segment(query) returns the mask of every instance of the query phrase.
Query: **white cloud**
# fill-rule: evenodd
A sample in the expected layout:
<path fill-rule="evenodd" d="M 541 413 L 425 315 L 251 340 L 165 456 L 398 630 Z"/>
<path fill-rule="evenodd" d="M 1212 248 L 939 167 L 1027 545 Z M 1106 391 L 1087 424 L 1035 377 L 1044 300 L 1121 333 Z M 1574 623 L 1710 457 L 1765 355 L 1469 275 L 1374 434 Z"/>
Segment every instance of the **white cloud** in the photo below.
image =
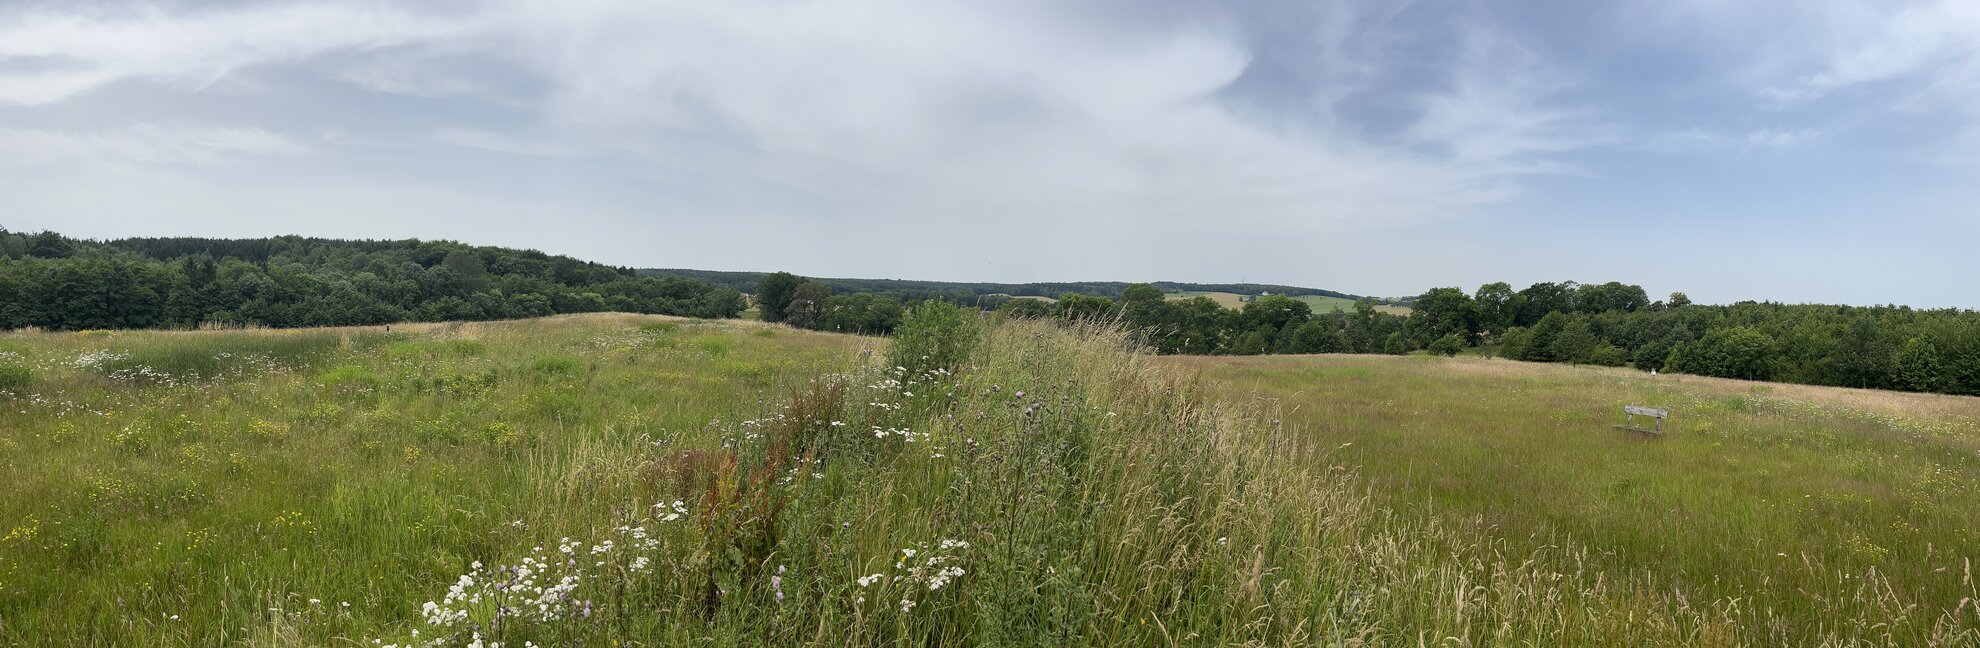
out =
<path fill-rule="evenodd" d="M 1727 4 L 1700 0 L 1652 3 L 1665 31 L 1680 26 L 1696 31 L 1692 39 L 1713 50 L 1707 54 L 1727 69 L 1729 78 L 1759 99 L 1758 105 L 1778 115 L 1843 112 L 1839 107 L 1867 106 L 1871 112 L 1855 121 L 1906 119 L 1925 114 L 1950 120 L 1953 131 L 1927 148 L 1923 158 L 1940 161 L 1980 158 L 1980 91 L 1980 4 L 1967 0 L 1927 0 L 1907 3 L 1878 0 L 1765 0 Z M 1783 127 L 1754 132 L 1747 140 L 1749 145 L 1803 144 L 1814 130 Z"/>
<path fill-rule="evenodd" d="M 581 148 L 554 143 L 528 140 L 493 131 L 447 127 L 435 131 L 434 138 L 438 142 L 454 146 L 515 155 L 550 158 L 572 158 L 581 157 L 586 154 Z"/>
<path fill-rule="evenodd" d="M 0 69 L 0 103 L 48 104 L 121 79 L 139 79 L 195 90 L 251 69 L 294 68 L 375 91 L 471 100 L 486 86 L 528 87 L 521 104 L 539 115 L 549 140 L 441 124 L 431 131 L 439 143 L 523 155 L 571 157 L 594 145 L 645 151 L 657 166 L 683 145 L 725 141 L 756 160 L 735 162 L 735 169 L 867 213 L 920 210 L 931 204 L 966 205 L 1057 222 L 1071 217 L 1187 227 L 1213 216 L 1290 230 L 1360 227 L 1446 215 L 1504 199 L 1526 173 L 1560 171 L 1546 156 L 1593 145 L 1586 113 L 1552 106 L 1548 67 L 1514 42 L 1481 29 L 1447 90 L 1426 96 L 1410 149 L 1373 145 L 1344 130 L 1290 131 L 1236 114 L 1214 96 L 1245 69 L 1251 53 L 1228 24 L 1211 18 L 1121 25 L 1072 14 L 1055 2 L 964 4 L 868 0 L 829 4 L 586 0 L 552 3 L 515 0 L 477 5 L 466 14 L 423 15 L 394 4 L 301 2 L 204 10 L 126 9 L 73 14 L 16 11 L 0 23 L 0 61 L 59 60 L 65 63 L 32 73 Z M 1345 83 L 1370 84 L 1370 50 L 1332 51 Z"/>
<path fill-rule="evenodd" d="M 1783 148 L 1803 144 L 1821 135 L 1820 131 L 1812 129 L 1767 128 L 1749 132 L 1745 139 L 1747 146 L 1761 148 Z"/>
<path fill-rule="evenodd" d="M 244 156 L 301 155 L 311 151 L 308 147 L 290 138 L 260 129 L 139 123 L 123 129 L 94 131 L 68 131 L 25 129 L 0 129 L 0 160 L 8 165 L 21 167 L 65 161 L 80 161 L 118 163 L 184 163 L 202 166 L 218 165 Z"/>
<path fill-rule="evenodd" d="M 141 79 L 198 89 L 254 66 L 302 60 L 332 52 L 370 49 L 446 37 L 472 28 L 461 21 L 423 17 L 386 3 L 286 3 L 175 12 L 148 6 L 92 7 L 58 13 L 51 6 L 0 10 L 0 62 L 16 69 L 0 68 L 0 104 L 48 104 L 115 81 Z"/>

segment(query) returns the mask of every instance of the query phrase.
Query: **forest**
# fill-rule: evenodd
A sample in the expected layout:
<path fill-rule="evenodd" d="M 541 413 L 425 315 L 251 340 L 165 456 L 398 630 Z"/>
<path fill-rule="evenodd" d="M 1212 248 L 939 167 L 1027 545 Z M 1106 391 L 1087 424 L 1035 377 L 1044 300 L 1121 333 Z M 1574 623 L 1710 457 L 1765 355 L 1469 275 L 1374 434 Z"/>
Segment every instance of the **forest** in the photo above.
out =
<path fill-rule="evenodd" d="M 1277 294 L 1249 299 L 1240 310 L 1227 308 L 1205 297 L 1170 299 L 1156 284 L 1131 284 L 1116 298 L 1074 292 L 1060 293 L 1054 301 L 1014 297 L 987 306 L 1010 317 L 1118 323 L 1160 354 L 1225 355 L 1329 353 L 1476 353 L 1526 361 L 1623 366 L 1644 370 L 1804 384 L 1980 395 L 1980 312 L 1958 309 L 1922 310 L 1899 306 L 1865 307 L 1744 301 L 1729 305 L 1695 305 L 1681 292 L 1653 302 L 1640 286 L 1619 283 L 1581 284 L 1570 282 L 1539 282 L 1517 292 L 1504 282 L 1490 283 L 1469 294 L 1458 288 L 1434 288 L 1410 300 L 1414 310 L 1406 316 L 1378 312 L 1370 300 L 1359 301 L 1353 311 L 1316 313 L 1304 302 Z M 803 328 L 875 334 L 889 333 L 900 320 L 903 304 L 915 302 L 898 293 L 840 293 L 823 283 L 784 273 L 765 275 L 757 289 L 762 318 Z"/>
<path fill-rule="evenodd" d="M 1099 296 L 1118 300 L 1133 283 L 1108 281 L 1009 283 L 930 281 L 920 280 L 836 278 L 806 278 L 837 293 L 871 293 L 890 294 L 907 302 L 939 299 L 962 305 L 983 305 L 993 309 L 1006 298 L 1016 296 L 1055 298 L 1065 292 Z M 1297 296 L 1310 295 L 1360 300 L 1364 297 L 1331 290 L 1272 284 L 1238 283 L 1194 283 L 1158 281 L 1147 284 L 1166 292 L 1224 292 L 1247 295 L 1268 293 Z M 745 292 L 755 292 L 763 280 L 776 273 L 695 270 L 687 269 L 641 269 L 640 273 L 647 276 L 689 278 L 732 287 Z M 1405 298 L 1394 303 L 1407 303 Z"/>
<path fill-rule="evenodd" d="M 472 246 L 449 241 L 353 241 L 287 236 L 261 239 L 131 238 L 100 242 L 70 238 L 54 232 L 23 234 L 0 229 L 0 329 L 35 327 L 57 330 L 257 325 L 276 327 L 363 325 L 411 321 L 490 320 L 582 312 L 617 311 L 715 318 L 735 316 L 747 306 L 740 291 L 690 279 L 642 277 L 633 271 L 530 250 Z"/>

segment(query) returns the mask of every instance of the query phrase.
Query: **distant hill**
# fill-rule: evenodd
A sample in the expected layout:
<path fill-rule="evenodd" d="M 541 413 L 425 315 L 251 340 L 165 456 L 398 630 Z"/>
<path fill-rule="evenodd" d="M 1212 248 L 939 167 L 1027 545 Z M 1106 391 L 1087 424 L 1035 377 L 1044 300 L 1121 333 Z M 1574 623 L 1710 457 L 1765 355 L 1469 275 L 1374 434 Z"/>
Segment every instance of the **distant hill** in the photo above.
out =
<path fill-rule="evenodd" d="M 70 238 L 55 232 L 15 233 L 0 228 L 0 330 L 34 327 L 57 330 L 161 328 L 254 324 L 275 327 L 366 325 L 408 321 L 491 320 L 608 310 L 712 318 L 735 317 L 747 304 L 738 290 L 689 279 L 643 277 L 631 270 L 533 250 L 469 245 L 451 241 L 391 240 L 344 240 L 289 236 L 250 239 L 176 238 L 131 238 L 103 241 Z"/>
<path fill-rule="evenodd" d="M 888 292 L 941 295 L 952 299 L 1000 294 L 1014 296 L 1054 297 L 1067 292 L 1118 298 L 1134 282 L 1051 282 L 1017 283 L 957 282 L 890 279 L 814 278 L 810 279 L 829 285 L 835 292 L 851 293 Z M 1290 296 L 1314 296 L 1358 300 L 1365 297 L 1331 290 L 1283 285 L 1245 283 L 1215 284 L 1156 281 L 1149 284 L 1166 293 L 1227 293 L 1254 295 L 1268 292 Z M 697 280 L 750 292 L 767 273 L 678 269 L 640 269 L 639 274 L 654 277 L 677 277 Z"/>

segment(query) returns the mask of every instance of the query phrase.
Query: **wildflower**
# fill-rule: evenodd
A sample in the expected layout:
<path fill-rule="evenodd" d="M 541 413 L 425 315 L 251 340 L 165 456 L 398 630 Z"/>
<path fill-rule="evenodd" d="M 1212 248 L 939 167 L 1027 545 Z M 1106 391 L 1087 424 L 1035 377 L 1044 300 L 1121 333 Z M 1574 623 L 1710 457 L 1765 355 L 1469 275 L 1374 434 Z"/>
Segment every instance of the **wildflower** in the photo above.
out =
<path fill-rule="evenodd" d="M 900 603 L 900 611 L 904 614 L 908 612 L 915 607 L 916 603 L 909 599 L 903 598 Z"/>
<path fill-rule="evenodd" d="M 862 588 L 868 587 L 878 582 L 883 578 L 882 574 L 876 573 L 867 576 L 863 576 L 857 579 L 858 586 Z"/>

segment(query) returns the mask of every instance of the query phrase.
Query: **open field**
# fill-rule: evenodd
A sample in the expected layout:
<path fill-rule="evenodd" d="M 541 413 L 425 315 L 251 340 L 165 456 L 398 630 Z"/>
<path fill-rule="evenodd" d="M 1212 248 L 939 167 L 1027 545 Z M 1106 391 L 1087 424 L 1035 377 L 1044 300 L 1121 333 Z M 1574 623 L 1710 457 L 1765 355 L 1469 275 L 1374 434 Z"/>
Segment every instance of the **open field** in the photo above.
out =
<path fill-rule="evenodd" d="M 9 485 L 0 491 L 0 645 L 282 645 L 299 636 L 312 646 L 407 621 L 468 563 L 610 523 L 639 491 L 637 449 L 726 420 L 752 417 L 780 385 L 850 361 L 854 349 L 875 347 L 870 339 L 650 316 L 587 315 L 501 323 L 229 332 L 105 332 L 0 335 L 0 349 L 34 369 L 38 379 L 0 411 L 0 467 Z"/>
<path fill-rule="evenodd" d="M 1243 305 L 1243 296 L 1234 293 L 1220 292 L 1187 291 L 1164 294 L 1167 299 L 1175 300 L 1188 299 L 1200 296 L 1209 298 L 1227 308 L 1240 309 Z"/>
<path fill-rule="evenodd" d="M 1973 645 L 1980 637 L 1980 593 L 1965 562 L 1974 552 L 1972 401 L 1734 383 L 1486 361 L 1342 357 L 1160 358 L 1130 352 L 1123 335 L 975 316 L 937 302 L 912 311 L 893 342 L 758 324 L 602 314 L 495 323 L 272 331 L 21 333 L 1 335 L 0 460 L 0 645 L 285 646 L 350 645 L 701 645 Z M 1606 428 L 1615 405 L 1640 398 L 1677 410 L 1672 437 L 1643 443 Z"/>
<path fill-rule="evenodd" d="M 1401 516 L 1452 524 L 1495 541 L 1508 555 L 1555 555 L 1567 539 L 1587 547 L 1590 562 L 1618 581 L 1637 578 L 1699 601 L 1724 600 L 1785 615 L 1801 626 L 1875 613 L 1846 607 L 1851 593 L 1867 586 L 1888 591 L 1889 600 L 1874 605 L 1915 605 L 1920 613 L 1951 609 L 1973 594 L 1969 562 L 1980 553 L 1980 398 L 1787 385 L 1488 359 L 1376 356 L 1162 357 L 1163 362 L 1196 370 L 1227 397 L 1284 408 L 1286 424 L 1342 449 L 1338 457 L 1374 486 L 1378 500 Z M 1653 439 L 1614 429 L 1625 403 L 1670 409 L 1666 436 Z"/>
<path fill-rule="evenodd" d="M 1337 311 L 1344 312 L 1352 312 L 1356 301 L 1351 299 L 1314 295 L 1303 295 L 1292 297 L 1307 303 L 1315 314 Z M 1186 292 L 1168 293 L 1166 297 L 1173 300 L 1205 296 L 1228 308 L 1240 309 L 1244 306 L 1243 296 L 1234 293 L 1218 292 L 1184 291 Z M 1376 311 L 1399 315 L 1407 315 L 1412 311 L 1408 307 L 1385 305 L 1377 305 Z"/>

